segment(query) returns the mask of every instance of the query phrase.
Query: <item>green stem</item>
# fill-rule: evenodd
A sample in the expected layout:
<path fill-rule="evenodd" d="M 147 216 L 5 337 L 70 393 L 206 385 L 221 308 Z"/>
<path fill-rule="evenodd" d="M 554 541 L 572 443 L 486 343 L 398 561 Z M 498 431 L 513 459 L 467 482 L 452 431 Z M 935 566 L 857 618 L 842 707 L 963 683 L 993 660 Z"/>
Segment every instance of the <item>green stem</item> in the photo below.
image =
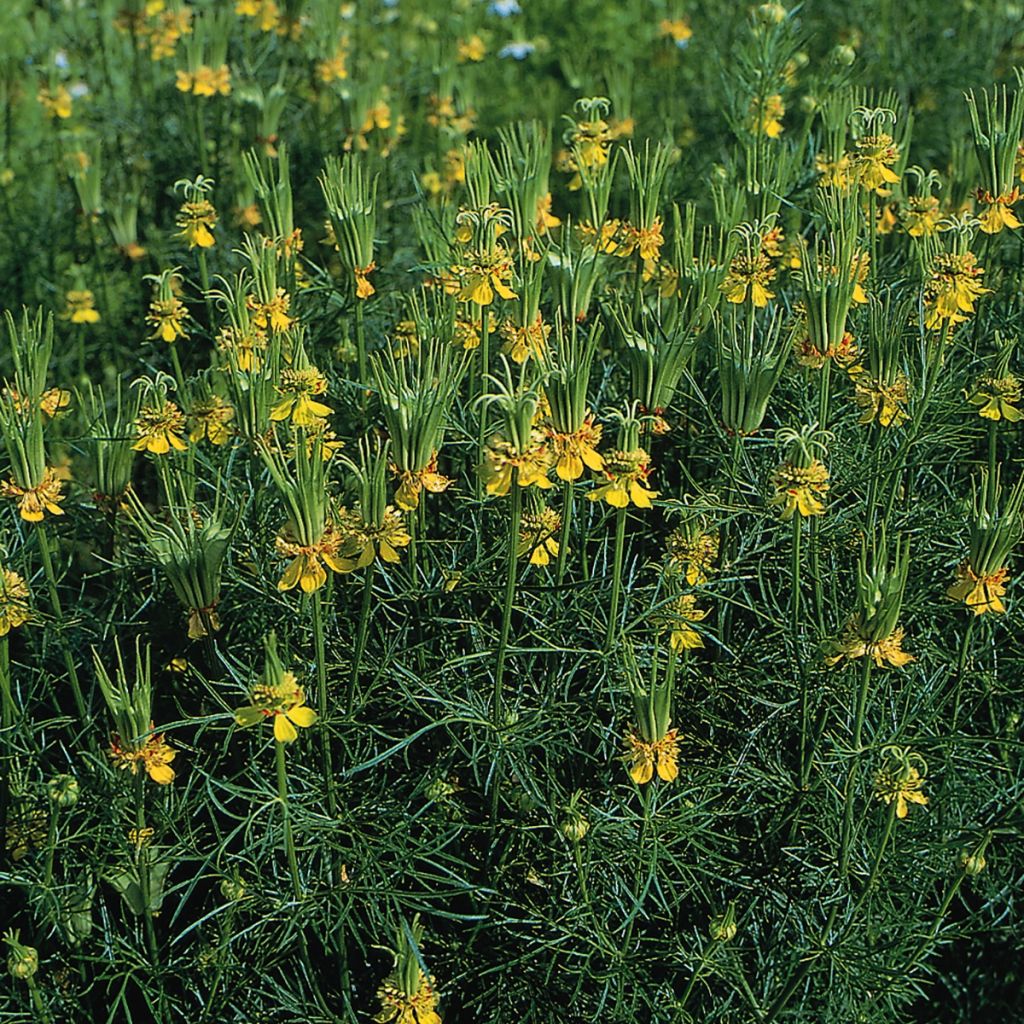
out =
<path fill-rule="evenodd" d="M 864 719 L 873 663 L 870 655 L 865 655 L 860 688 L 855 713 L 853 740 L 853 762 L 851 766 L 846 788 L 839 863 L 840 874 L 845 877 L 848 871 L 853 825 L 853 818 L 856 784 L 860 760 Z"/>
<path fill-rule="evenodd" d="M 483 398 L 489 393 L 489 306 L 481 306 L 480 358 L 479 363 L 479 398 Z M 479 402 L 479 420 L 477 449 L 475 455 L 477 465 L 481 462 L 483 458 L 487 436 L 488 404 L 485 400 Z M 478 472 L 475 477 L 476 499 L 482 501 L 483 493 L 483 479 Z"/>
<path fill-rule="evenodd" d="M 320 591 L 316 590 L 313 595 L 313 623 L 317 664 L 318 700 L 318 716 L 320 728 L 322 763 L 327 792 L 329 815 L 334 818 L 337 806 L 334 780 L 328 716 L 328 703 L 324 629 L 322 600 Z"/>
<path fill-rule="evenodd" d="M 977 616 L 972 614 L 964 633 L 961 644 L 955 675 L 955 689 L 954 706 L 951 724 L 951 734 L 955 735 L 957 730 L 963 690 L 963 677 L 968 658 Z"/>
<path fill-rule="evenodd" d="M 57 588 L 57 583 L 51 556 L 46 528 L 40 523 L 37 527 L 37 539 L 47 581 L 51 603 L 60 631 L 60 640 L 66 669 L 72 688 L 77 710 L 83 725 L 88 725 L 88 717 L 75 662 L 64 632 L 65 621 Z"/>
<path fill-rule="evenodd" d="M 275 740 L 278 797 L 282 806 L 285 848 L 289 866 L 295 899 L 301 899 L 302 894 L 294 841 L 290 811 L 284 743 Z"/>
<path fill-rule="evenodd" d="M 563 481 L 562 488 L 562 518 L 559 539 L 559 550 L 556 567 L 556 586 L 561 586 L 564 579 L 568 549 L 568 542 L 573 509 L 573 484 L 568 481 Z"/>
<path fill-rule="evenodd" d="M 367 566 L 363 589 L 359 620 L 351 672 L 346 700 L 346 714 L 351 716 L 355 703 L 356 689 L 367 642 L 375 565 L 375 561 Z"/>
<path fill-rule="evenodd" d="M 13 696 L 10 671 L 9 642 L 9 634 L 4 634 L 0 639 L 0 725 L 4 732 L 12 728 L 17 716 L 17 706 Z"/>
<path fill-rule="evenodd" d="M 159 956 L 152 910 L 152 896 L 148 846 L 144 833 L 145 827 L 145 791 L 146 773 L 140 770 L 135 777 L 136 845 L 136 862 L 142 899 L 142 913 L 147 944 L 151 962 L 154 967 L 159 963 Z"/>
<path fill-rule="evenodd" d="M 360 395 L 360 408 L 365 412 L 366 402 L 366 390 L 368 378 L 367 353 L 366 345 L 363 300 L 356 297 L 355 313 L 356 339 Z"/>
<path fill-rule="evenodd" d="M 520 529 L 522 502 L 522 489 L 519 485 L 519 468 L 513 466 L 510 492 L 511 508 L 507 549 L 506 583 L 502 613 L 502 622 L 497 657 L 492 707 L 495 726 L 501 729 L 502 721 L 502 693 L 505 664 L 510 633 L 512 610 L 515 600 L 519 535 Z"/>
<path fill-rule="evenodd" d="M 197 257 L 201 285 L 208 323 L 208 328 L 212 337 L 215 330 L 215 320 L 213 307 L 210 295 L 210 282 L 208 264 L 205 248 L 199 247 Z"/>
<path fill-rule="evenodd" d="M 626 513 L 626 509 L 617 509 L 612 586 L 608 622 L 604 646 L 605 653 L 610 650 L 616 632 L 618 621 L 618 613 L 621 591 L 621 584 L 622 566 L 624 554 Z"/>

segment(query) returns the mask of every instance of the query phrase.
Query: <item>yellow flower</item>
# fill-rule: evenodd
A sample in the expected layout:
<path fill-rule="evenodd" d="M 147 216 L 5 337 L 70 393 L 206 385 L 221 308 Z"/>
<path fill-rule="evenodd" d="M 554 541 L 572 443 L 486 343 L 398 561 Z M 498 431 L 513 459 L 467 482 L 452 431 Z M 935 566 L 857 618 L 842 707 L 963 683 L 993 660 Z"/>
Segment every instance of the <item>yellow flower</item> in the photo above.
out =
<path fill-rule="evenodd" d="M 568 483 L 581 478 L 585 466 L 595 472 L 600 472 L 604 467 L 604 460 L 597 450 L 597 446 L 600 442 L 603 429 L 601 425 L 593 423 L 593 416 L 588 414 L 580 428 L 573 433 L 561 434 L 549 428 L 547 435 L 550 442 L 555 460 L 555 470 L 559 478 Z"/>
<path fill-rule="evenodd" d="M 460 39 L 457 44 L 457 51 L 459 62 L 478 62 L 482 61 L 487 51 L 486 45 L 479 34 L 474 33 L 467 40 Z"/>
<path fill-rule="evenodd" d="M 190 249 L 195 247 L 206 248 L 212 247 L 216 242 L 211 230 L 216 226 L 218 216 L 210 200 L 203 200 L 184 202 L 176 218 L 176 224 L 179 229 L 179 236 L 188 241 Z"/>
<path fill-rule="evenodd" d="M 348 571 L 340 556 L 343 540 L 342 534 L 332 522 L 328 521 L 324 526 L 321 536 L 316 542 L 305 545 L 299 541 L 294 524 L 288 522 L 278 533 L 275 543 L 277 553 L 280 557 L 292 559 L 277 585 L 279 591 L 288 591 L 299 585 L 304 593 L 311 593 L 323 586 L 327 578 L 321 560 L 334 572 Z"/>
<path fill-rule="evenodd" d="M 752 120 L 752 128 L 755 133 L 761 133 L 771 138 L 778 138 L 784 130 L 781 119 L 785 113 L 785 106 L 780 93 L 764 97 L 763 101 L 758 97 L 753 98 L 750 105 Z"/>
<path fill-rule="evenodd" d="M 1021 401 L 1021 389 L 1019 380 L 1012 374 L 999 378 L 991 374 L 985 374 L 979 380 L 974 389 L 967 398 L 968 402 L 979 407 L 978 416 L 995 421 L 1004 420 L 1013 423 L 1019 422 L 1022 418 L 1022 412 L 1015 406 Z"/>
<path fill-rule="evenodd" d="M 267 302 L 260 301 L 256 296 L 248 295 L 246 299 L 247 308 L 253 312 L 252 323 L 259 330 L 274 333 L 285 331 L 291 328 L 297 319 L 289 315 L 291 296 L 282 288 L 277 288 L 274 297 Z"/>
<path fill-rule="evenodd" d="M 856 142 L 853 160 L 854 177 L 866 191 L 874 191 L 878 196 L 887 197 L 891 191 L 884 186 L 899 183 L 899 176 L 891 169 L 900 156 L 899 150 L 890 134 L 864 136 Z"/>
<path fill-rule="evenodd" d="M 52 92 L 46 88 L 41 88 L 36 97 L 49 118 L 68 119 L 72 114 L 72 95 L 65 85 L 60 85 Z"/>
<path fill-rule="evenodd" d="M 1002 567 L 991 573 L 983 575 L 977 575 L 966 559 L 957 569 L 957 581 L 947 589 L 947 596 L 952 600 L 964 603 L 976 616 L 986 613 L 1001 614 L 1005 612 L 1005 607 L 1001 599 L 1005 594 L 1009 572 L 1006 567 Z"/>
<path fill-rule="evenodd" d="M 366 299 L 375 294 L 375 289 L 369 280 L 369 274 L 373 272 L 376 268 L 376 263 L 372 261 L 365 267 L 355 267 L 353 271 L 356 284 L 356 297 L 359 299 Z"/>
<path fill-rule="evenodd" d="M 685 594 L 674 599 L 659 613 L 658 620 L 661 631 L 670 633 L 670 642 L 672 649 L 678 653 L 687 650 L 703 648 L 704 644 L 700 634 L 692 627 L 691 623 L 703 621 L 711 612 L 707 609 L 698 609 L 696 605 L 697 597 L 693 594 Z"/>
<path fill-rule="evenodd" d="M 0 636 L 6 636 L 11 629 L 19 627 L 29 621 L 29 603 L 30 591 L 24 579 L 15 571 L 3 569 L 0 573 Z"/>
<path fill-rule="evenodd" d="M 872 377 L 865 371 L 854 375 L 854 400 L 864 411 L 859 420 L 862 425 L 876 422 L 882 427 L 898 426 L 910 418 L 905 408 L 909 398 L 909 379 L 899 371 L 891 384 L 886 384 Z"/>
<path fill-rule="evenodd" d="M 216 446 L 225 444 L 230 439 L 230 431 L 227 425 L 234 417 L 234 408 L 219 395 L 213 394 L 207 398 L 196 402 L 190 412 L 191 425 L 190 441 L 197 443 L 205 438 Z"/>
<path fill-rule="evenodd" d="M 939 223 L 942 216 L 937 196 L 911 196 L 907 202 L 907 209 L 904 215 L 903 222 L 904 228 L 910 237 L 931 237 L 939 231 Z"/>
<path fill-rule="evenodd" d="M 560 515 L 554 510 L 544 507 L 537 512 L 523 513 L 517 547 L 517 557 L 529 557 L 530 564 L 542 566 L 550 564 L 551 558 L 557 558 L 560 552 L 560 546 L 556 536 L 560 530 L 562 521 Z"/>
<path fill-rule="evenodd" d="M 897 628 L 885 639 L 877 641 L 862 638 L 853 625 L 848 625 L 835 647 L 836 654 L 825 658 L 826 664 L 836 666 L 844 659 L 851 661 L 867 656 L 872 658 L 878 669 L 888 665 L 898 668 L 916 660 L 913 656 L 902 650 L 904 632 L 902 628 Z"/>
<path fill-rule="evenodd" d="M 146 322 L 155 328 L 154 332 L 150 337 L 154 339 L 159 338 L 168 343 L 172 343 L 178 338 L 187 337 L 187 331 L 183 323 L 188 314 L 187 310 L 183 302 L 174 296 L 169 299 L 153 299 L 150 304 L 148 313 L 145 318 Z"/>
<path fill-rule="evenodd" d="M 547 340 L 551 329 L 550 325 L 544 324 L 539 312 L 533 324 L 525 326 L 519 326 L 509 319 L 502 323 L 500 332 L 505 341 L 504 350 L 514 362 L 521 364 L 531 357 L 539 360 L 547 350 Z"/>
<path fill-rule="evenodd" d="M 631 730 L 627 733 L 625 738 L 627 749 L 626 759 L 629 765 L 629 774 L 633 781 L 641 786 L 650 782 L 656 772 L 659 778 L 667 782 L 675 780 L 678 775 L 679 738 L 677 730 L 671 729 L 659 740 L 652 742 L 645 741 L 637 731 Z"/>
<path fill-rule="evenodd" d="M 618 244 L 615 255 L 625 258 L 638 251 L 642 260 L 652 265 L 658 262 L 662 245 L 664 244 L 661 219 L 656 217 L 651 226 L 644 228 L 639 228 L 627 223 L 622 224 L 623 239 Z"/>
<path fill-rule="evenodd" d="M 805 467 L 786 462 L 777 467 L 772 476 L 772 484 L 777 493 L 768 501 L 770 505 L 782 507 L 781 518 L 788 521 L 796 512 L 802 517 L 822 515 L 825 511 L 825 506 L 817 496 L 825 494 L 829 487 L 828 481 L 829 475 L 828 470 L 820 460 L 814 458 L 810 465 Z"/>
<path fill-rule="evenodd" d="M 377 996 L 381 1004 L 381 1009 L 373 1019 L 379 1024 L 442 1024 L 442 1020 L 436 1009 L 439 1001 L 439 996 L 435 988 L 435 980 L 419 971 L 416 990 L 411 994 L 406 994 L 403 988 L 403 982 L 397 972 L 388 976 L 378 990 Z"/>
<path fill-rule="evenodd" d="M 101 318 L 99 313 L 94 307 L 94 296 L 91 290 L 71 290 L 66 293 L 66 308 L 60 317 L 74 323 L 86 323 L 90 324 L 99 322 Z"/>
<path fill-rule="evenodd" d="M 719 539 L 717 534 L 696 533 L 693 537 L 683 528 L 678 528 L 671 533 L 666 541 L 666 555 L 670 567 L 685 567 L 685 578 L 688 584 L 697 586 L 706 584 L 719 552 Z"/>
<path fill-rule="evenodd" d="M 652 508 L 651 500 L 659 494 L 646 488 L 646 483 L 651 470 L 648 453 L 642 447 L 628 451 L 616 450 L 605 456 L 602 471 L 609 482 L 588 494 L 589 501 L 603 500 L 615 508 L 626 508 L 631 503 L 640 508 Z"/>
<path fill-rule="evenodd" d="M 389 506 L 385 510 L 379 526 L 367 523 L 357 511 L 341 510 L 339 527 L 344 538 L 343 556 L 340 560 L 343 572 L 351 572 L 370 565 L 378 555 L 384 561 L 394 565 L 400 562 L 400 550 L 412 542 L 403 521 L 402 513 Z"/>
<path fill-rule="evenodd" d="M 0 484 L 0 494 L 17 500 L 21 518 L 29 522 L 41 522 L 46 512 L 55 515 L 63 515 L 64 511 L 59 505 L 64 499 L 62 492 L 62 483 L 53 467 L 46 467 L 41 483 L 31 488 L 22 488 L 11 479 Z"/>
<path fill-rule="evenodd" d="M 509 443 L 499 437 L 494 437 L 488 442 L 483 469 L 487 493 L 494 496 L 503 496 L 508 494 L 512 484 L 513 470 L 518 469 L 518 486 L 523 487 L 534 485 L 541 489 L 547 489 L 553 486 L 547 475 L 551 467 L 552 455 L 539 431 L 534 430 L 532 435 L 530 447 L 521 454 Z"/>
<path fill-rule="evenodd" d="M 291 418 L 293 425 L 308 428 L 317 426 L 320 419 L 332 414 L 333 409 L 315 400 L 314 396 L 325 394 L 327 389 L 327 379 L 313 366 L 303 369 L 284 369 L 281 373 L 281 384 L 275 388 L 283 398 L 270 410 L 270 419 L 275 422 Z"/>
<path fill-rule="evenodd" d="M 518 297 L 508 285 L 512 275 L 512 262 L 507 251 L 498 244 L 489 250 L 472 251 L 467 256 L 467 262 L 453 266 L 452 271 L 458 282 L 458 297 L 464 301 L 470 301 L 481 306 L 489 305 L 493 301 L 495 293 L 502 299 L 512 300 Z"/>
<path fill-rule="evenodd" d="M 166 743 L 162 734 L 155 734 L 152 722 L 150 728 L 151 732 L 141 746 L 123 745 L 120 737 L 115 733 L 112 738 L 108 755 L 116 766 L 123 770 L 130 770 L 133 775 L 137 775 L 141 767 L 153 781 L 160 785 L 168 785 L 175 779 L 175 773 L 170 764 L 178 753 Z"/>
<path fill-rule="evenodd" d="M 188 447 L 182 436 L 185 429 L 185 416 L 174 402 L 165 401 L 161 407 L 147 406 L 141 409 L 135 422 L 135 428 L 138 439 L 132 447 L 135 451 L 145 451 L 160 455 L 168 453 L 172 447 L 178 451 L 185 451 Z"/>
<path fill-rule="evenodd" d="M 796 360 L 800 365 L 815 369 L 821 369 L 830 360 L 840 367 L 848 370 L 856 364 L 860 354 L 853 336 L 850 332 L 845 332 L 839 344 L 828 348 L 823 352 L 811 343 L 810 338 L 806 336 L 794 342 L 794 352 Z"/>
<path fill-rule="evenodd" d="M 984 273 L 983 268 L 975 266 L 975 255 L 969 251 L 962 254 L 941 253 L 933 258 L 931 276 L 924 288 L 924 304 L 927 311 L 925 325 L 930 329 L 940 329 L 946 324 L 953 326 L 968 319 L 968 314 L 975 312 L 974 304 L 982 295 L 992 291 L 982 286 L 979 279 Z"/>
<path fill-rule="evenodd" d="M 670 38 L 678 46 L 684 45 L 691 39 L 693 32 L 688 22 L 683 18 L 663 18 L 659 24 L 660 35 Z"/>
<path fill-rule="evenodd" d="M 1020 190 L 1016 188 L 1009 192 L 995 197 L 989 192 L 979 188 L 976 193 L 977 200 L 987 205 L 985 210 L 979 214 L 980 226 L 981 231 L 988 234 L 994 234 L 999 233 L 1005 228 L 1012 230 L 1021 227 L 1021 223 L 1014 214 L 1010 207 L 1021 198 Z"/>
<path fill-rule="evenodd" d="M 55 387 L 46 390 L 40 397 L 38 407 L 47 417 L 52 418 L 69 407 L 71 399 L 70 391 Z M 31 403 L 14 388 L 5 388 L 4 392 L 11 400 L 16 410 L 20 413 L 27 414 L 31 412 Z"/>
<path fill-rule="evenodd" d="M 216 345 L 220 351 L 230 355 L 241 372 L 258 372 L 262 365 L 262 354 L 268 344 L 265 332 L 256 328 L 244 333 L 231 326 L 227 326 L 220 329 Z"/>
<path fill-rule="evenodd" d="M 229 95 L 231 91 L 230 76 L 230 69 L 226 64 L 222 64 L 219 68 L 215 69 L 205 65 L 201 65 L 193 72 L 179 69 L 176 73 L 176 87 L 179 91 L 203 97 L 211 97 L 217 95 Z"/>
<path fill-rule="evenodd" d="M 545 235 L 550 229 L 560 226 L 562 220 L 551 213 L 552 197 L 550 191 L 537 198 L 535 217 L 535 230 L 538 235 Z"/>
<path fill-rule="evenodd" d="M 850 184 L 852 179 L 851 170 L 851 158 L 849 154 L 844 154 L 834 161 L 829 160 L 824 154 L 818 154 L 815 161 L 815 168 L 819 175 L 818 185 L 823 188 L 829 188 L 846 189 Z"/>
<path fill-rule="evenodd" d="M 421 494 L 424 489 L 430 493 L 442 493 L 454 482 L 437 471 L 438 452 L 435 450 L 425 468 L 417 472 L 409 471 L 399 471 L 393 464 L 391 470 L 397 474 L 399 481 L 395 496 L 396 504 L 406 512 L 418 508 Z"/>
<path fill-rule="evenodd" d="M 344 45 L 340 45 L 333 56 L 322 60 L 317 63 L 317 75 L 321 82 L 326 84 L 336 80 L 343 80 L 348 78 L 347 60 L 348 54 Z"/>
<path fill-rule="evenodd" d="M 896 817 L 902 820 L 908 816 L 908 804 L 928 805 L 928 797 L 921 792 L 924 780 L 918 768 L 908 764 L 896 771 L 887 766 L 880 769 L 876 772 L 874 783 L 876 798 L 887 805 L 896 804 Z"/>
<path fill-rule="evenodd" d="M 304 691 L 297 683 L 295 673 L 284 671 L 280 683 L 272 685 L 260 683 L 251 692 L 252 705 L 237 709 L 234 716 L 237 724 L 243 728 L 258 724 L 269 718 L 273 718 L 275 740 L 280 743 L 292 743 L 298 736 L 297 728 L 310 728 L 317 721 L 317 713 L 306 705 Z"/>
<path fill-rule="evenodd" d="M 726 277 L 719 286 L 727 301 L 738 304 L 745 301 L 749 291 L 751 301 L 756 308 L 763 308 L 775 296 L 768 287 L 776 275 L 776 270 L 771 264 L 769 256 L 761 249 L 754 253 L 742 252 L 733 257 Z"/>

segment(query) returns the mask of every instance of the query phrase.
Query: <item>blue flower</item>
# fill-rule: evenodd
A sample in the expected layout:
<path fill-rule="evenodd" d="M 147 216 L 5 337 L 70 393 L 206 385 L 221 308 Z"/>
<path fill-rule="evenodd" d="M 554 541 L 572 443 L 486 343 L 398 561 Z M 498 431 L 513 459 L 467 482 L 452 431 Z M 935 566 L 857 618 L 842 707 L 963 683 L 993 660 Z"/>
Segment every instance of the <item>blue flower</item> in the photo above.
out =
<path fill-rule="evenodd" d="M 490 12 L 504 18 L 521 13 L 521 7 L 517 0 L 493 0 L 489 8 Z"/>
<path fill-rule="evenodd" d="M 515 42 L 507 45 L 498 51 L 498 58 L 512 57 L 518 61 L 523 60 L 534 52 L 536 48 L 533 43 L 525 42 Z"/>

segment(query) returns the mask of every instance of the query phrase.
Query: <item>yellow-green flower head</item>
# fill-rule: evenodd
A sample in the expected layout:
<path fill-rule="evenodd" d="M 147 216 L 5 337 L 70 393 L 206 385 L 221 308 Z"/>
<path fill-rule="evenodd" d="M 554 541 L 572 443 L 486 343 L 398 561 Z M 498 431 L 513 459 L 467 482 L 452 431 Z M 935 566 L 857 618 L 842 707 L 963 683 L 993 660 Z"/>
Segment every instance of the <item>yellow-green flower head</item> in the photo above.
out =
<path fill-rule="evenodd" d="M 262 682 L 253 689 L 251 695 L 252 704 L 235 711 L 235 722 L 242 727 L 249 727 L 269 719 L 273 720 L 275 741 L 282 743 L 292 743 L 298 736 L 297 728 L 310 728 L 317 720 L 317 713 L 305 704 L 304 689 L 297 683 L 296 676 L 291 671 L 282 671 L 277 681 Z"/>

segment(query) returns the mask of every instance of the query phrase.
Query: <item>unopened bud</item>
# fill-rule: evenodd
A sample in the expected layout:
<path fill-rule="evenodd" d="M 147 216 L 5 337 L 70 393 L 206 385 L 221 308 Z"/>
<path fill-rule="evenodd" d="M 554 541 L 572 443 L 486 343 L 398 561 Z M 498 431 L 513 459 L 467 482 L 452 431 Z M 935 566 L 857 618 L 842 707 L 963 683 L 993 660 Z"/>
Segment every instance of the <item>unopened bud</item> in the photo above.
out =
<path fill-rule="evenodd" d="M 977 851 L 972 853 L 964 852 L 961 857 L 961 864 L 966 875 L 971 876 L 976 876 L 980 874 L 986 869 L 987 862 L 983 852 Z"/>
<path fill-rule="evenodd" d="M 79 798 L 79 783 L 72 775 L 63 774 L 53 777 L 48 783 L 49 796 L 52 803 L 59 809 L 69 809 L 75 806 Z"/>

